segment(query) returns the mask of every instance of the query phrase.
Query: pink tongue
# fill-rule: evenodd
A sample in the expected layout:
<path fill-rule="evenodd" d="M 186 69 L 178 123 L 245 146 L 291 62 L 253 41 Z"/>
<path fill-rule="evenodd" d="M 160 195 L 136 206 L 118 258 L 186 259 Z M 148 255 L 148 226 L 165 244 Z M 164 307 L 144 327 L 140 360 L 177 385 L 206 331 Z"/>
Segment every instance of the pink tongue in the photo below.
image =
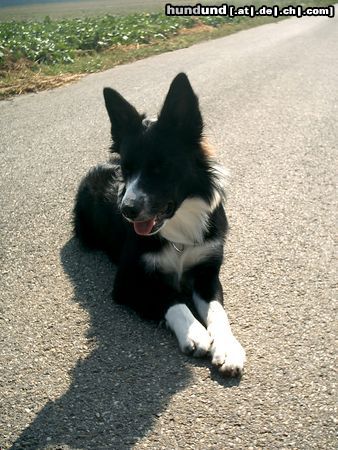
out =
<path fill-rule="evenodd" d="M 134 222 L 134 229 L 137 234 L 142 235 L 149 235 L 151 232 L 153 228 L 155 223 L 155 219 L 154 218 L 147 221 L 139 222 Z"/>

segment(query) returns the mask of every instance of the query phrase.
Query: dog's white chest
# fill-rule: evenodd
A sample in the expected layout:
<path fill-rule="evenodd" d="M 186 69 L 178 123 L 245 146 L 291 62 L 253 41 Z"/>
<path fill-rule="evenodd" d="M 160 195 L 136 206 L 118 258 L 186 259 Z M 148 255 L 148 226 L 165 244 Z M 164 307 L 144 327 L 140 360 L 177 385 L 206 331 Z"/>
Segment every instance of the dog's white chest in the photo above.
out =
<path fill-rule="evenodd" d="M 177 244 L 170 243 L 159 252 L 157 253 L 148 253 L 143 256 L 144 261 L 149 271 L 159 270 L 164 273 L 175 275 L 179 281 L 183 273 L 187 270 L 211 256 L 213 253 L 218 251 L 219 245 L 219 241 L 212 241 L 208 242 L 205 242 L 201 245 L 187 246 L 181 247 Z"/>

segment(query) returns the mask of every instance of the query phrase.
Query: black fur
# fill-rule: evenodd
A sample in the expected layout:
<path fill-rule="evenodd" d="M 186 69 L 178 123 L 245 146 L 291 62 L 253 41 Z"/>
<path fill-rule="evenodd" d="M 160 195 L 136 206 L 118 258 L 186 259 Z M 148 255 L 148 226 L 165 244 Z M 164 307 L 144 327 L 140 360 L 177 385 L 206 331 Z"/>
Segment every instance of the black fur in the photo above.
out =
<path fill-rule="evenodd" d="M 165 273 L 159 269 L 149 270 L 143 259 L 144 254 L 157 254 L 173 244 L 161 235 L 166 226 L 154 235 L 142 236 L 136 233 L 133 224 L 122 215 L 121 209 L 134 221 L 136 216 L 145 221 L 154 216 L 169 223 L 186 199 L 199 198 L 208 204 L 212 203 L 215 191 L 223 195 L 212 164 L 201 143 L 203 124 L 197 98 L 185 74 L 179 74 L 172 83 L 157 122 L 149 124 L 120 94 L 109 88 L 104 88 L 104 97 L 111 124 L 113 142 L 110 162 L 91 169 L 81 182 L 74 207 L 74 226 L 75 234 L 83 244 L 92 249 L 104 250 L 118 267 L 114 283 L 113 296 L 116 302 L 126 304 L 146 318 L 162 319 L 169 307 L 179 302 L 190 303 L 193 289 L 207 301 L 218 299 L 222 304 L 222 290 L 218 276 L 223 257 L 223 242 L 227 227 L 226 217 L 221 201 L 210 211 L 207 228 L 199 245 L 212 241 L 217 242 L 213 254 L 187 268 L 178 280 L 175 273 Z M 138 209 L 134 204 L 128 209 L 123 203 L 128 183 L 140 174 L 139 187 L 147 198 Z"/>

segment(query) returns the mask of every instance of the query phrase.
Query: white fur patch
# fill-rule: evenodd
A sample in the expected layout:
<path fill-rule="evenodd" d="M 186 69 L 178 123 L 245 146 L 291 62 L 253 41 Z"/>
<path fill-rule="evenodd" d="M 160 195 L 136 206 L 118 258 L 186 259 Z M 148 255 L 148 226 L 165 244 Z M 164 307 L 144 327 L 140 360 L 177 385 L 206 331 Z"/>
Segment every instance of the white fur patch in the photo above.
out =
<path fill-rule="evenodd" d="M 137 175 L 126 184 L 126 190 L 124 196 L 122 200 L 122 204 L 126 199 L 131 200 L 135 200 L 139 197 L 145 194 L 143 192 L 139 187 L 140 175 Z"/>
<path fill-rule="evenodd" d="M 209 303 L 200 298 L 197 294 L 194 293 L 193 299 L 198 312 L 205 323 L 208 331 L 213 341 L 211 348 L 212 363 L 218 366 L 220 371 L 232 375 L 241 374 L 243 370 L 245 361 L 246 359 L 244 350 L 232 333 L 226 312 L 222 306 L 218 301 L 212 301 Z"/>
<path fill-rule="evenodd" d="M 197 357 L 202 356 L 209 351 L 211 344 L 211 339 L 209 334 L 205 328 L 193 315 L 189 309 L 185 304 L 178 304 L 169 308 L 165 316 L 168 327 L 174 332 L 178 340 L 179 345 L 182 352 L 188 354 L 192 354 Z"/>
<path fill-rule="evenodd" d="M 178 283 L 184 271 L 203 261 L 218 252 L 222 252 L 222 243 L 218 240 L 206 241 L 203 245 L 190 246 L 184 247 L 182 252 L 178 252 L 170 242 L 158 253 L 148 253 L 143 255 L 143 259 L 149 271 L 158 270 L 168 274 L 176 274 Z"/>
<path fill-rule="evenodd" d="M 172 218 L 166 221 L 165 225 L 160 232 L 161 236 L 170 241 L 186 245 L 191 245 L 203 242 L 204 233 L 208 227 L 208 223 L 209 215 L 212 210 L 210 205 L 200 198 L 189 198 L 184 201 Z"/>
<path fill-rule="evenodd" d="M 216 189 L 214 189 L 213 196 L 211 202 L 211 210 L 213 210 L 221 203 L 225 203 L 225 190 L 228 184 L 229 184 L 230 174 L 229 170 L 226 169 L 215 161 L 212 161 L 211 166 L 211 170 L 213 174 L 214 180 L 216 184 Z"/>

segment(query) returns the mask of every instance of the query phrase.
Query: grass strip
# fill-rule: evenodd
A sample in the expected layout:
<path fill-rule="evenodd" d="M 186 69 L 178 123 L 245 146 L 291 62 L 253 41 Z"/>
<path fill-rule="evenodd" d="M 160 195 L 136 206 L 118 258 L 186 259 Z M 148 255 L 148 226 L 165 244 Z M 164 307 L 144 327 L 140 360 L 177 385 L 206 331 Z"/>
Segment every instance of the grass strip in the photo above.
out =
<path fill-rule="evenodd" d="M 216 16 L 202 17 L 167 17 L 161 13 L 142 13 L 123 16 L 104 16 L 95 18 L 52 20 L 48 17 L 42 22 L 33 21 L 9 22 L 0 23 L 0 100 L 19 94 L 57 87 L 76 80 L 87 74 L 105 70 L 120 64 L 131 62 L 153 55 L 186 47 L 201 41 L 218 38 L 245 29 L 279 20 L 272 17 L 239 17 L 233 18 Z M 324 0 L 319 0 L 314 6 L 328 5 Z M 302 3 L 306 6 L 311 6 L 313 2 Z M 290 4 L 285 0 L 284 5 Z"/>

